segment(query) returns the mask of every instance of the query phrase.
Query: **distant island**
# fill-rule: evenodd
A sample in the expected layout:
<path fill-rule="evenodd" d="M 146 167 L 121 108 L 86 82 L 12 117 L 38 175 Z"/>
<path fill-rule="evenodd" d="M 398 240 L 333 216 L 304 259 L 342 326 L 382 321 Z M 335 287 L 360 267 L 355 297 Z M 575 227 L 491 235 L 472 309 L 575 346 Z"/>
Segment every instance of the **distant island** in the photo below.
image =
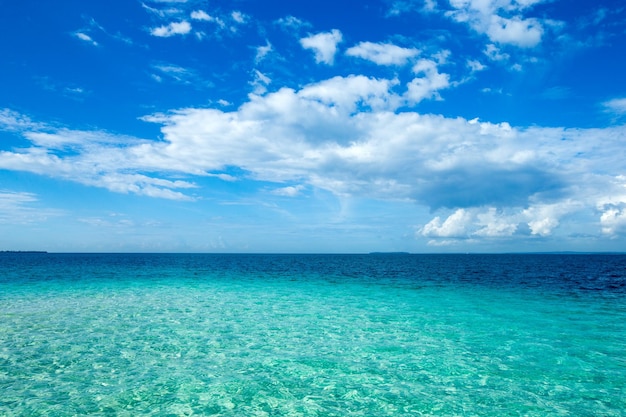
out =
<path fill-rule="evenodd" d="M 48 253 L 47 251 L 43 251 L 21 250 L 2 250 L 0 253 L 39 253 L 43 254 Z"/>
<path fill-rule="evenodd" d="M 407 252 L 371 252 L 368 254 L 373 255 L 407 255 L 411 253 Z"/>

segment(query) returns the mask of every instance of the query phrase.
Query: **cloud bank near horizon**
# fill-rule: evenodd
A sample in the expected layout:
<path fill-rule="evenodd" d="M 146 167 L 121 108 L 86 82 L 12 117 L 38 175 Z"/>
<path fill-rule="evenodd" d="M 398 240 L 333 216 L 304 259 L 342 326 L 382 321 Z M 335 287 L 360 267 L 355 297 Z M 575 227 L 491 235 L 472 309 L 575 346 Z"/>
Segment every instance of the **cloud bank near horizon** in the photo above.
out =
<path fill-rule="evenodd" d="M 250 100 L 232 112 L 213 108 L 186 108 L 143 116 L 143 121 L 161 125 L 162 140 L 132 138 L 101 131 L 78 131 L 50 126 L 9 110 L 2 111 L 2 124 L 31 142 L 26 148 L 0 152 L 0 169 L 25 171 L 104 188 L 110 191 L 170 199 L 194 200 L 195 177 L 215 176 L 232 180 L 276 183 L 276 193 L 288 196 L 307 188 L 323 189 L 337 196 L 412 202 L 439 214 L 420 228 L 418 235 L 431 239 L 434 244 L 452 239 L 509 236 L 519 233 L 548 237 L 564 217 L 582 211 L 594 215 L 603 234 L 614 235 L 626 233 L 626 177 L 622 172 L 621 150 L 626 132 L 625 126 L 604 129 L 526 128 L 398 110 L 406 100 L 404 93 L 396 91 L 397 81 L 353 76 L 333 78 L 297 89 L 284 88 L 261 95 L 250 94 Z M 234 166 L 241 172 L 234 177 L 229 170 Z"/>

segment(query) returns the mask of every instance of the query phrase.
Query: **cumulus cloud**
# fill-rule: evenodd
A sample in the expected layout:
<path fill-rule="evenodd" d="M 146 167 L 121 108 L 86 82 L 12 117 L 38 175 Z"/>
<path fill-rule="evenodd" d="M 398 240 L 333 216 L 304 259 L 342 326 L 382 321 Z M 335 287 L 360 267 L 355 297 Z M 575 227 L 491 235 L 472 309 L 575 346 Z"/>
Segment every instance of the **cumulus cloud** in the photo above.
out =
<path fill-rule="evenodd" d="M 551 235 L 553 230 L 560 224 L 560 218 L 570 210 L 572 204 L 568 201 L 556 204 L 541 204 L 529 207 L 522 212 L 523 216 L 527 219 L 527 223 L 531 231 L 531 235 L 546 236 Z"/>
<path fill-rule="evenodd" d="M 410 59 L 418 55 L 420 51 L 414 48 L 403 48 L 396 45 L 379 43 L 366 42 L 362 42 L 346 50 L 346 55 L 350 56 L 357 57 L 371 61 L 379 65 L 395 65 L 400 66 L 405 64 Z"/>
<path fill-rule="evenodd" d="M 533 47 L 540 43 L 543 33 L 543 28 L 540 22 L 536 19 L 529 18 L 523 19 L 517 16 L 512 18 L 505 18 L 498 16 L 492 16 L 489 24 L 485 32 L 492 41 L 505 44 L 510 44 L 522 47 Z"/>
<path fill-rule="evenodd" d="M 602 227 L 602 232 L 607 235 L 613 236 L 621 234 L 621 235 L 626 234 L 626 202 L 618 206 L 613 206 L 603 207 L 603 211 L 601 215 L 600 220 Z"/>
<path fill-rule="evenodd" d="M 438 91 L 450 87 L 449 74 L 439 73 L 436 63 L 432 60 L 422 59 L 413 67 L 413 71 L 416 75 L 420 75 L 408 83 L 406 97 L 410 103 L 418 103 L 425 99 L 434 98 L 440 98 Z"/>
<path fill-rule="evenodd" d="M 476 236 L 492 238 L 497 237 L 505 237 L 512 236 L 518 229 L 519 225 L 515 218 L 510 216 L 503 216 L 495 207 L 489 207 L 486 211 L 476 215 L 476 224 L 478 228 L 473 234 Z"/>
<path fill-rule="evenodd" d="M 196 10 L 198 11 L 193 11 L 190 15 L 190 16 L 193 20 L 210 21 L 214 20 L 214 18 L 202 10 Z"/>
<path fill-rule="evenodd" d="M 601 213 L 600 218 L 603 233 L 610 236 L 622 235 L 626 235 L 626 175 L 617 175 L 612 182 L 613 187 L 610 193 L 608 192 L 598 198 L 597 205 L 597 210 Z"/>
<path fill-rule="evenodd" d="M 478 33 L 485 34 L 492 42 L 512 45 L 524 48 L 534 47 L 541 42 L 544 31 L 543 23 L 537 18 L 525 18 L 523 14 L 525 10 L 545 0 L 449 0 L 453 9 L 445 14 L 457 22 L 467 24 Z"/>
<path fill-rule="evenodd" d="M 155 28 L 152 28 L 150 32 L 152 36 L 161 37 L 169 37 L 177 35 L 185 35 L 189 33 L 192 28 L 188 21 L 183 20 L 179 22 L 172 22 L 167 25 L 160 26 Z"/>
<path fill-rule="evenodd" d="M 525 234 L 540 238 L 544 238 L 552 235 L 554 230 L 558 227 L 563 216 L 582 208 L 582 204 L 567 200 L 558 203 L 546 204 L 531 204 L 525 207 L 513 205 L 498 208 L 491 206 L 484 206 L 456 209 L 444 220 L 438 215 L 417 231 L 419 236 L 431 238 L 430 244 L 438 245 L 443 244 L 448 245 L 465 241 L 480 239 L 504 239 Z"/>
<path fill-rule="evenodd" d="M 337 46 L 342 40 L 342 35 L 340 31 L 334 28 L 331 32 L 323 32 L 300 39 L 300 43 L 303 48 L 312 50 L 315 54 L 315 59 L 317 63 L 324 63 L 331 66 L 334 62 L 334 58 L 337 51 Z"/>
<path fill-rule="evenodd" d="M 458 209 L 445 220 L 443 222 L 439 216 L 436 217 L 423 227 L 421 234 L 426 237 L 439 237 L 450 238 L 465 237 L 467 234 L 467 227 L 472 218 L 471 214 L 464 209 Z"/>
<path fill-rule="evenodd" d="M 32 146 L 0 152 L 0 169 L 27 171 L 121 192 L 171 199 L 193 199 L 194 178 L 199 175 L 277 183 L 276 192 L 286 196 L 302 190 L 280 184 L 293 183 L 343 196 L 409 201 L 432 209 L 435 218 L 422 227 L 420 236 L 438 240 L 485 238 L 499 239 L 521 233 L 540 238 L 552 235 L 561 225 L 564 217 L 582 211 L 595 218 L 605 234 L 622 233 L 626 200 L 623 176 L 623 144 L 626 126 L 603 129 L 517 128 L 505 123 L 500 124 L 418 113 L 399 109 L 406 104 L 410 84 L 403 93 L 398 80 L 353 76 L 336 77 L 295 89 L 287 88 L 250 95 L 246 103 L 230 111 L 219 108 L 188 108 L 145 116 L 142 120 L 160 125 L 160 140 L 141 140 L 99 131 L 82 131 L 39 124 L 10 110 L 0 111 L 0 128 L 21 134 Z M 425 61 L 418 67 L 424 76 L 437 74 L 435 61 Z"/>

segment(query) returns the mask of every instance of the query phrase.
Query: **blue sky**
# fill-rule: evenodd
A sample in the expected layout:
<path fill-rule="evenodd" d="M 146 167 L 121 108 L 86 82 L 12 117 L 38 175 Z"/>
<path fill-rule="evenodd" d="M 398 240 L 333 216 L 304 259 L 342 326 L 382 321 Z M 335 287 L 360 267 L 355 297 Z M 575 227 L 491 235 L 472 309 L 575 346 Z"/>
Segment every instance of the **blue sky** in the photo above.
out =
<path fill-rule="evenodd" d="M 0 215 L 0 250 L 175 252 L 395 252 L 624 251 L 626 244 L 626 6 L 622 1 L 492 0 L 267 1 L 126 0 L 0 2 Z"/>

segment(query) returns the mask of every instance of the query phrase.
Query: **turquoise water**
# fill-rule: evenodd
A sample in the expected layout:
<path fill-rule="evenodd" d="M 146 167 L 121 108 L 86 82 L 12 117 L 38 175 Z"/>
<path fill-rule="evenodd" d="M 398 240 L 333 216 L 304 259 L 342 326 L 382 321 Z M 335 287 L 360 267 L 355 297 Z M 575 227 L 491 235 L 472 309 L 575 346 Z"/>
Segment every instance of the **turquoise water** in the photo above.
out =
<path fill-rule="evenodd" d="M 610 255 L 144 255 L 0 254 L 0 416 L 140 416 L 626 416 L 626 256 Z"/>

